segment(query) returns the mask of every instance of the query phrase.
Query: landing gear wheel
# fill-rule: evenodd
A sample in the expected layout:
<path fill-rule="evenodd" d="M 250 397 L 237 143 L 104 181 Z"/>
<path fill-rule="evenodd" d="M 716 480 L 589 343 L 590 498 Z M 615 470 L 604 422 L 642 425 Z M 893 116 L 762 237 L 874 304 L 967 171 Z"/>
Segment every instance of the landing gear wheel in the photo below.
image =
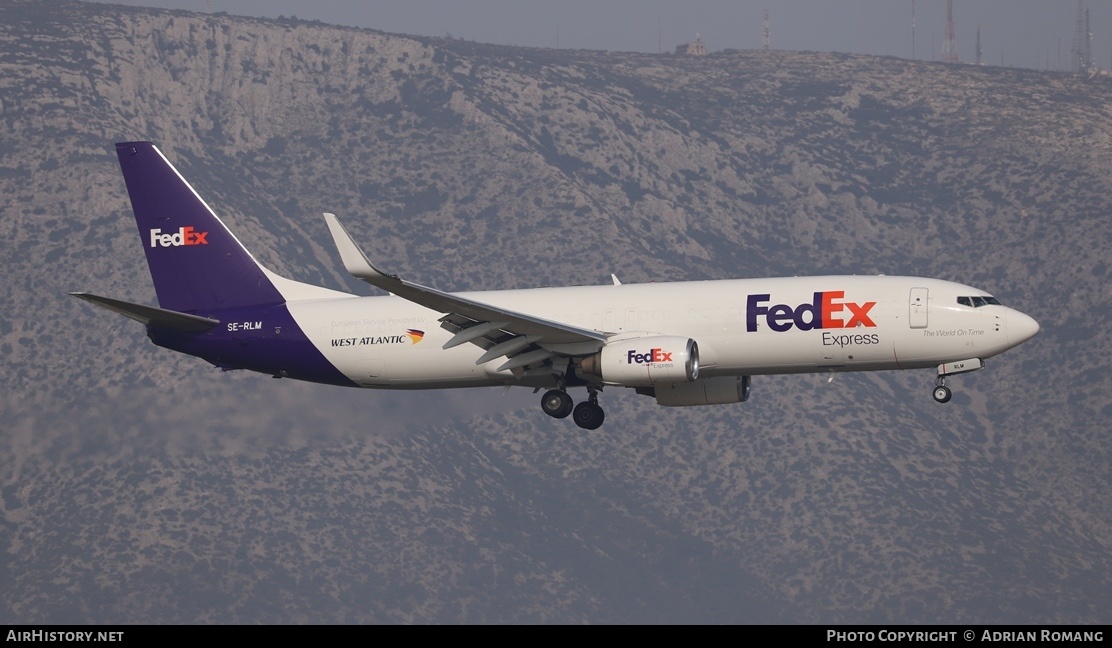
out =
<path fill-rule="evenodd" d="M 943 385 L 939 385 L 934 388 L 933 395 L 934 399 L 939 403 L 946 403 L 950 401 L 952 397 L 952 393 L 950 389 Z"/>
<path fill-rule="evenodd" d="M 573 400 L 565 391 L 554 389 L 546 392 L 543 396 L 541 402 L 542 410 L 551 417 L 559 419 L 565 418 L 573 411 Z"/>
<path fill-rule="evenodd" d="M 573 412 L 573 419 L 578 426 L 584 429 L 593 430 L 601 426 L 605 418 L 604 410 L 595 403 L 589 401 L 582 402 L 575 406 Z"/>

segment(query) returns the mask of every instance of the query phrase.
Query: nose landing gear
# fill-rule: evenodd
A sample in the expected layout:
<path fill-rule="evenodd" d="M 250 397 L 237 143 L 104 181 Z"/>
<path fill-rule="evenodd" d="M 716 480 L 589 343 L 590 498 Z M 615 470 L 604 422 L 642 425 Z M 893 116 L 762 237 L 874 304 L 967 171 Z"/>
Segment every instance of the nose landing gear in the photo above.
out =
<path fill-rule="evenodd" d="M 933 398 L 939 403 L 946 403 L 950 401 L 952 397 L 952 391 L 944 385 L 944 376 L 938 376 L 936 380 L 936 385 L 933 391 Z"/>
<path fill-rule="evenodd" d="M 937 375 L 933 392 L 933 398 L 939 403 L 946 403 L 950 401 L 952 397 L 952 391 L 945 384 L 945 378 L 949 376 L 977 371 L 985 366 L 984 361 L 978 358 L 972 358 L 970 359 L 944 363 L 938 366 Z"/>

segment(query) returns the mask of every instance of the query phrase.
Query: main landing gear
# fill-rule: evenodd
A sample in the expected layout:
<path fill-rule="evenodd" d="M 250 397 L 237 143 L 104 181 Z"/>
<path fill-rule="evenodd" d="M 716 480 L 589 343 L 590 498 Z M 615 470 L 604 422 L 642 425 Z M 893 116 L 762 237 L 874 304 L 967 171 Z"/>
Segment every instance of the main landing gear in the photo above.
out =
<path fill-rule="evenodd" d="M 594 430 L 601 426 L 605 418 L 604 410 L 598 404 L 598 389 L 594 387 L 588 387 L 589 396 L 587 401 L 582 402 L 573 407 L 573 401 L 564 388 L 548 390 L 543 396 L 541 402 L 542 411 L 554 418 L 565 418 L 571 413 L 574 422 L 583 429 Z"/>
<path fill-rule="evenodd" d="M 553 389 L 546 392 L 543 396 L 541 402 L 542 410 L 551 417 L 559 419 L 565 418 L 573 411 L 573 401 L 566 391 L 559 389 Z"/>

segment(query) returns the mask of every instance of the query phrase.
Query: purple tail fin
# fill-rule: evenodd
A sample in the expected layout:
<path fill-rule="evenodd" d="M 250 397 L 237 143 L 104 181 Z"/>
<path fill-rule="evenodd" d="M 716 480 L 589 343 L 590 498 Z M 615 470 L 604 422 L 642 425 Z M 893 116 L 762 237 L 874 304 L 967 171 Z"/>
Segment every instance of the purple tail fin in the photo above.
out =
<path fill-rule="evenodd" d="M 151 142 L 123 142 L 115 146 L 160 306 L 165 309 L 184 312 L 284 303 L 284 298 L 271 280 L 272 275 L 263 269 L 156 147 Z"/>

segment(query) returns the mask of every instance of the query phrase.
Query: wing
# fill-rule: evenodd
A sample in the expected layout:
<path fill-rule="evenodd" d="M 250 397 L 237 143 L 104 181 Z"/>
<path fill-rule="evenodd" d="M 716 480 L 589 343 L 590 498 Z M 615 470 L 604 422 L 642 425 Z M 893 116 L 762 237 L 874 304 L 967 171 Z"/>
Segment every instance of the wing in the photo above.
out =
<path fill-rule="evenodd" d="M 607 336 L 597 331 L 585 329 L 488 304 L 410 282 L 375 268 L 332 213 L 324 213 L 326 221 L 346 269 L 355 277 L 404 299 L 444 314 L 440 320 L 442 327 L 455 334 L 443 345 L 446 349 L 470 342 L 486 350 L 475 362 L 479 365 L 504 356 L 508 359 L 497 370 L 511 370 L 538 366 L 555 357 L 582 356 L 597 352 L 605 343 Z"/>

